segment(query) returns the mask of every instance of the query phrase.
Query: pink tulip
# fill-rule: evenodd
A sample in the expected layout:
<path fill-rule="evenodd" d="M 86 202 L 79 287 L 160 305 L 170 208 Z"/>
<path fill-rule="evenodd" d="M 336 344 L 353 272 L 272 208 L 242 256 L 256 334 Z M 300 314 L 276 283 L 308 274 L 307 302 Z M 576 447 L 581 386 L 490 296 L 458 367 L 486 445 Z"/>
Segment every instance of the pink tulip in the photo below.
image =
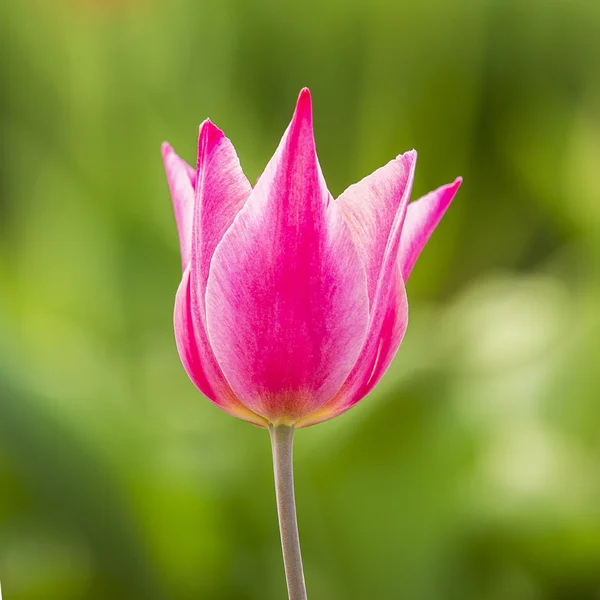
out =
<path fill-rule="evenodd" d="M 232 144 L 209 119 L 200 126 L 197 166 L 195 171 L 165 143 L 162 151 L 179 233 L 183 272 L 175 304 L 175 329 L 178 351 L 188 375 L 203 394 L 224 411 L 258 425 L 286 423 L 298 428 L 327 420 L 348 410 L 374 388 L 389 366 L 403 338 L 409 318 L 405 283 L 418 257 L 460 186 L 460 178 L 409 204 L 416 162 L 415 150 L 401 155 L 348 189 L 335 201 L 329 193 L 316 156 L 310 92 L 303 88 L 291 122 L 276 151 L 254 188 L 244 175 Z"/>
<path fill-rule="evenodd" d="M 409 205 L 417 154 L 409 150 L 348 189 L 335 201 L 329 193 L 316 156 L 310 93 L 306 88 L 300 94 L 294 116 L 275 153 L 254 188 L 245 177 L 231 142 L 208 119 L 200 126 L 197 166 L 194 170 L 165 143 L 162 151 L 179 233 L 183 275 L 175 300 L 175 334 L 179 354 L 187 373 L 199 390 L 224 411 L 271 430 L 279 519 L 289 599 L 306 600 L 293 490 L 292 443 L 294 429 L 325 421 L 348 410 L 371 391 L 385 373 L 397 351 L 408 324 L 408 308 L 405 285 L 416 260 L 461 185 L 460 177 Z"/>

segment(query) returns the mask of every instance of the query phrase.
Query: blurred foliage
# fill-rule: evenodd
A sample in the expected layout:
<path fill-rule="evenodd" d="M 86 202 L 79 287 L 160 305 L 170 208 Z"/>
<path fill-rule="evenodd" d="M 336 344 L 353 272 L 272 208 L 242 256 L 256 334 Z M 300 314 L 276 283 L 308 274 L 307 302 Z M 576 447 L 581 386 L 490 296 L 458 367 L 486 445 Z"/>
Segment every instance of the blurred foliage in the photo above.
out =
<path fill-rule="evenodd" d="M 267 434 L 218 411 L 193 388 L 179 363 L 172 335 L 172 304 L 180 273 L 177 238 L 158 147 L 164 138 L 193 163 L 198 123 L 209 115 L 233 139 L 250 180 L 258 178 L 288 122 L 298 90 L 306 84 L 313 91 L 317 141 L 323 168 L 334 195 L 399 153 L 415 146 L 419 152 L 415 197 L 462 174 L 466 183 L 410 278 L 411 326 L 398 356 L 378 390 L 348 414 L 296 435 L 297 498 L 309 594 L 315 600 L 402 598 L 413 600 L 588 600 L 600 592 L 600 2 L 484 1 L 307 0 L 303 2 L 160 0 L 9 0 L 0 4 L 0 575 L 6 600 L 253 600 L 285 598 Z"/>

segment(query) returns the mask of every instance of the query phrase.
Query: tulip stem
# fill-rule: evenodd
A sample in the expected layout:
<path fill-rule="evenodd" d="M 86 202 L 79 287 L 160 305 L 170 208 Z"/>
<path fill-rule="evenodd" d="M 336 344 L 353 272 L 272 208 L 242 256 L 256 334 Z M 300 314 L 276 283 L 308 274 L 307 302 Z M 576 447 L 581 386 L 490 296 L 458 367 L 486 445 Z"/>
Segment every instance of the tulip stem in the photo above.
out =
<path fill-rule="evenodd" d="M 294 427 L 285 425 L 269 425 L 272 446 L 276 495 L 280 530 L 284 565 L 288 590 L 289 600 L 306 600 L 307 596 L 303 570 L 297 522 L 294 490 L 293 467 L 293 443 Z"/>

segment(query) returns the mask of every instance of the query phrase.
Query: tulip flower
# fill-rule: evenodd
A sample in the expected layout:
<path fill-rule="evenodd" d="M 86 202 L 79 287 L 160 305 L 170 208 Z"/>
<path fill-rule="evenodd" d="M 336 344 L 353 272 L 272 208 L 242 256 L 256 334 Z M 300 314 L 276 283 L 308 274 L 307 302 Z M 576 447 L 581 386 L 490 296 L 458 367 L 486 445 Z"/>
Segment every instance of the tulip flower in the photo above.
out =
<path fill-rule="evenodd" d="M 417 259 L 460 186 L 460 178 L 409 204 L 416 163 L 416 151 L 404 153 L 352 186 L 334 200 L 328 190 L 316 155 L 310 92 L 305 88 L 300 94 L 292 120 L 277 149 L 253 188 L 245 176 L 231 141 L 207 119 L 200 127 L 196 169 L 192 168 L 165 143 L 162 152 L 179 234 L 183 276 L 176 295 L 174 322 L 177 348 L 185 370 L 198 389 L 223 411 L 271 431 L 282 545 L 290 600 L 306 598 L 295 513 L 292 467 L 292 439 L 294 430 L 328 420 L 348 410 L 368 394 L 384 375 L 399 347 L 407 327 L 408 309 L 405 284 Z"/>

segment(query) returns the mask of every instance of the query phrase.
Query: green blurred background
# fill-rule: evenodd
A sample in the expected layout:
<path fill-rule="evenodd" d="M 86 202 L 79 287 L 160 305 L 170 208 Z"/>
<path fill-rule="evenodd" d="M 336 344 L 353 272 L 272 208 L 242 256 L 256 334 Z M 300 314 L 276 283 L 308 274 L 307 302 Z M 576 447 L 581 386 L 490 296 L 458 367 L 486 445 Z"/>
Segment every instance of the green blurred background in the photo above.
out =
<path fill-rule="evenodd" d="M 590 600 L 600 598 L 600 2 L 309 0 L 295 3 L 272 0 L 95 0 L 5 0 L 0 6 L 0 577 L 5 600 L 277 600 L 285 597 L 267 433 L 219 412 L 193 388 L 180 365 L 172 334 L 172 305 L 180 274 L 177 236 L 159 151 L 164 138 L 193 164 L 198 124 L 209 115 L 235 143 L 248 176 L 254 182 L 277 145 L 302 85 L 312 88 L 320 160 L 334 196 L 397 154 L 413 147 L 420 151 L 414 197 L 462 175 L 464 185 L 409 280 L 411 323 L 402 348 L 378 390 L 348 414 L 296 435 L 297 498 L 309 597 L 314 600 Z"/>

